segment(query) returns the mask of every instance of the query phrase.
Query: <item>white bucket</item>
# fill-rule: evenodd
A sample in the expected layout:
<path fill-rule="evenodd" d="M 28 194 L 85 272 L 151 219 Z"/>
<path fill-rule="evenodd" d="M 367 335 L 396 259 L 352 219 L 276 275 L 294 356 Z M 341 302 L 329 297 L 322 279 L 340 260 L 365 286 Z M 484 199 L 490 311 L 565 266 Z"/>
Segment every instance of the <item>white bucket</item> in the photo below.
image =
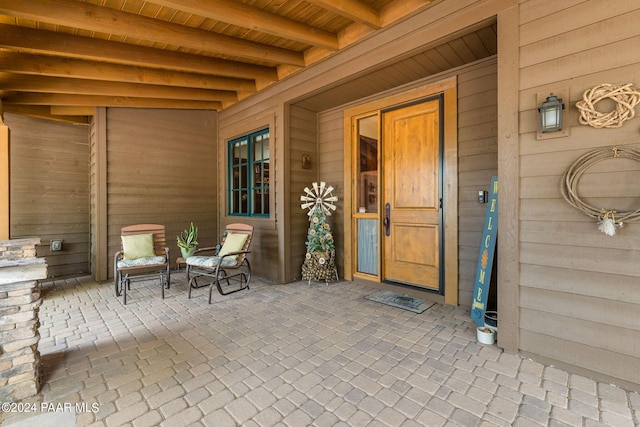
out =
<path fill-rule="evenodd" d="M 481 344 L 492 345 L 495 343 L 495 331 L 487 327 L 477 327 L 477 339 Z"/>

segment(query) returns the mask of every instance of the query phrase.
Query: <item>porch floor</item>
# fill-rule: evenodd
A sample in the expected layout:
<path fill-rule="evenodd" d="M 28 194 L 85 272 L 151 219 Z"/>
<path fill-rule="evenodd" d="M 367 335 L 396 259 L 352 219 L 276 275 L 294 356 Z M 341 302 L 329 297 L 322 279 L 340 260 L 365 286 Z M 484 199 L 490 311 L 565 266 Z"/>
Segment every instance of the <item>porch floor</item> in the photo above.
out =
<path fill-rule="evenodd" d="M 441 425 L 558 426 L 637 425 L 640 421 L 640 395 L 549 366 L 476 342 L 475 327 L 466 310 L 437 304 L 420 315 L 364 299 L 378 290 L 345 282 L 275 285 L 254 278 L 250 290 L 222 297 L 215 290 L 213 304 L 207 305 L 206 290 L 197 290 L 189 301 L 184 273 L 173 273 L 171 287 L 162 301 L 158 283 L 133 283 L 126 306 L 114 294 L 112 283 L 97 284 L 88 277 L 43 283 L 39 350 L 42 358 L 42 391 L 31 400 L 37 412 L 1 414 L 5 426 L 38 425 L 77 426 L 261 426 L 437 426 Z"/>

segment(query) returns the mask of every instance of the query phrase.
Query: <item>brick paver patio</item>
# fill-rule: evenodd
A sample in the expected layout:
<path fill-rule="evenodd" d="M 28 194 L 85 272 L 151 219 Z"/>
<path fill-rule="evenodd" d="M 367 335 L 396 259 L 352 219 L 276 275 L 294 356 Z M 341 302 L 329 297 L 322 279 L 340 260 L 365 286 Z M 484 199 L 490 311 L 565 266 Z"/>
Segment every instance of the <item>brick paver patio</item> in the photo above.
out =
<path fill-rule="evenodd" d="M 475 342 L 475 327 L 466 310 L 437 304 L 420 315 L 364 299 L 376 289 L 348 283 L 270 285 L 254 279 L 250 290 L 224 297 L 214 292 L 214 304 L 208 305 L 204 290 L 197 290 L 189 301 L 184 273 L 174 273 L 166 298 L 162 301 L 158 285 L 133 284 L 126 307 L 114 294 L 111 283 L 97 284 L 87 277 L 43 284 L 44 302 L 41 309 L 42 394 L 28 401 L 36 412 L 3 414 L 4 425 L 107 426 L 242 426 L 253 427 L 280 426 L 510 426 L 635 426 L 640 422 L 640 395 L 605 384 Z"/>

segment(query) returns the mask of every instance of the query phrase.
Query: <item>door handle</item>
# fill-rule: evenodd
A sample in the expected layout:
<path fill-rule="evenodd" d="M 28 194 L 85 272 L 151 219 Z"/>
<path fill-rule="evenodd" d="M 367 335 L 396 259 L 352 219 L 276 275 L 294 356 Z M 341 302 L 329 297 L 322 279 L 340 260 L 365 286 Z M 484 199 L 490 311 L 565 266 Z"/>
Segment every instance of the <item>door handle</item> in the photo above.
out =
<path fill-rule="evenodd" d="M 385 235 L 388 236 L 390 235 L 390 203 L 386 203 L 385 208 L 385 216 L 383 222 L 383 224 L 385 228 Z"/>

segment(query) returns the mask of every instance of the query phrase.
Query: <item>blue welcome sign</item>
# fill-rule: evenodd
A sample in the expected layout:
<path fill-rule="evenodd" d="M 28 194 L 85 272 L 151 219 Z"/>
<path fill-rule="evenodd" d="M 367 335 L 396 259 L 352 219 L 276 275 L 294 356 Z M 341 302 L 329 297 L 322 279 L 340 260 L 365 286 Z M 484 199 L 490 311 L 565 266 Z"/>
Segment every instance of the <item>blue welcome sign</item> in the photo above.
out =
<path fill-rule="evenodd" d="M 492 177 L 490 190 L 484 225 L 474 289 L 474 297 L 471 310 L 471 318 L 480 326 L 484 325 L 484 319 L 491 277 L 498 225 L 498 181 L 496 176 Z"/>

